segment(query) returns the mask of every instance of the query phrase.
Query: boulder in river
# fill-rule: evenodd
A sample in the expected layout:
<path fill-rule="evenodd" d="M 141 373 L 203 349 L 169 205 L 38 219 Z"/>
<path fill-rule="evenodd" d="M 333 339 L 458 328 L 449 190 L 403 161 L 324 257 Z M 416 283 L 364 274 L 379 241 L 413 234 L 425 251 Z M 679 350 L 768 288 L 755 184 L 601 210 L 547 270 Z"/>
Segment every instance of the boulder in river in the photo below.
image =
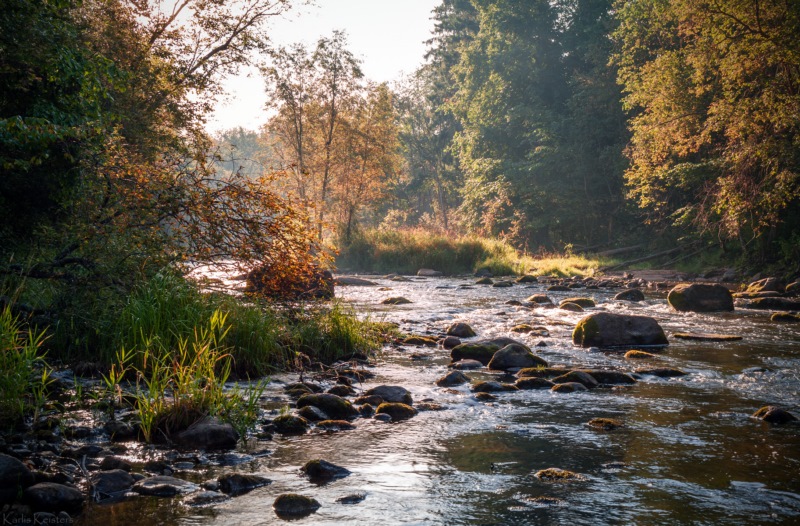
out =
<path fill-rule="evenodd" d="M 377 283 L 366 279 L 350 276 L 340 276 L 335 279 L 336 285 L 345 286 L 376 286 Z"/>
<path fill-rule="evenodd" d="M 578 322 L 572 334 L 573 343 L 585 348 L 592 347 L 621 347 L 646 345 L 659 346 L 667 345 L 668 341 L 663 329 L 654 318 L 643 316 L 624 315 L 605 312 L 598 312 L 585 317 Z"/>
<path fill-rule="evenodd" d="M 401 403 L 411 405 L 414 403 L 410 392 L 406 388 L 399 386 L 382 385 L 370 389 L 365 392 L 365 396 L 374 395 L 382 398 L 384 402 Z"/>
<path fill-rule="evenodd" d="M 519 390 L 518 387 L 513 384 L 507 384 L 495 381 L 482 381 L 474 384 L 471 389 L 473 392 L 480 393 L 502 392 L 509 391 L 515 391 Z"/>
<path fill-rule="evenodd" d="M 526 302 L 538 304 L 551 304 L 553 303 L 552 299 L 548 296 L 544 294 L 534 294 L 526 299 Z"/>
<path fill-rule="evenodd" d="M 771 315 L 770 320 L 774 322 L 800 323 L 800 314 L 790 313 L 792 312 L 776 312 Z"/>
<path fill-rule="evenodd" d="M 608 431 L 613 430 L 620 428 L 624 426 L 622 422 L 618 420 L 610 418 L 604 418 L 600 417 L 591 419 L 587 424 L 587 426 L 595 429 Z"/>
<path fill-rule="evenodd" d="M 596 387 L 600 384 L 594 377 L 586 372 L 582 371 L 573 370 L 552 380 L 554 384 L 562 384 L 576 382 L 581 384 L 590 390 Z"/>
<path fill-rule="evenodd" d="M 458 337 L 452 336 L 447 336 L 438 342 L 444 349 L 451 349 L 461 344 L 462 342 Z"/>
<path fill-rule="evenodd" d="M 33 511 L 57 512 L 61 511 L 74 512 L 80 511 L 82 507 L 84 499 L 83 495 L 80 490 L 74 487 L 52 482 L 41 482 L 25 489 L 23 493 L 23 501 L 31 507 Z"/>
<path fill-rule="evenodd" d="M 0 453 L 0 505 L 13 502 L 24 489 L 34 484 L 34 477 L 28 467 L 19 460 L 14 457 Z"/>
<path fill-rule="evenodd" d="M 352 473 L 345 468 L 331 463 L 321 459 L 314 459 L 306 463 L 300 470 L 314 482 L 326 482 L 331 480 L 346 477 Z"/>
<path fill-rule="evenodd" d="M 487 365 L 489 369 L 496 370 L 501 370 L 518 369 L 534 367 L 547 367 L 547 362 L 538 356 L 534 355 L 527 346 L 512 343 L 496 351 Z"/>
<path fill-rule="evenodd" d="M 535 276 L 528 274 L 525 275 L 521 276 L 516 279 L 516 283 L 524 284 L 531 283 L 537 283 L 539 279 Z"/>
<path fill-rule="evenodd" d="M 423 268 L 418 270 L 416 275 L 422 277 L 439 277 L 443 275 L 443 273 L 442 272 L 431 269 L 427 269 Z"/>
<path fill-rule="evenodd" d="M 450 367 L 457 370 L 473 370 L 482 368 L 485 365 L 479 361 L 472 359 L 461 359 L 450 364 Z"/>
<path fill-rule="evenodd" d="M 385 299 L 380 303 L 387 305 L 401 305 L 413 303 L 405 297 L 390 297 Z"/>
<path fill-rule="evenodd" d="M 318 408 L 331 418 L 336 419 L 344 419 L 355 418 L 358 413 L 350 402 L 336 395 L 327 393 L 320 393 L 318 394 L 306 394 L 302 396 L 297 400 L 296 405 L 298 409 L 308 405 L 312 405 Z"/>
<path fill-rule="evenodd" d="M 135 480 L 131 474 L 121 469 L 114 469 L 93 473 L 90 478 L 91 484 L 102 496 L 108 496 L 117 493 L 129 490 L 134 485 Z"/>
<path fill-rule="evenodd" d="M 500 337 L 498 338 L 490 339 L 464 343 L 455 347 L 451 351 L 451 357 L 453 362 L 467 359 L 476 360 L 486 365 L 490 362 L 495 352 L 512 343 L 521 345 L 527 348 L 523 343 L 510 338 Z"/>
<path fill-rule="evenodd" d="M 733 298 L 730 291 L 725 287 L 721 285 L 711 284 L 698 284 L 680 284 L 675 286 L 668 294 L 667 301 L 677 311 L 705 312 L 726 311 L 734 311 Z"/>
<path fill-rule="evenodd" d="M 594 300 L 590 298 L 584 297 L 570 297 L 572 298 L 567 298 L 561 301 L 560 305 L 567 303 L 571 303 L 576 304 L 584 308 L 592 308 L 596 306 L 596 304 Z"/>
<path fill-rule="evenodd" d="M 536 377 L 525 377 L 517 379 L 514 385 L 521 390 L 528 390 L 551 389 L 555 384 L 549 380 L 544 378 Z"/>
<path fill-rule="evenodd" d="M 584 312 L 584 308 L 579 305 L 575 303 L 569 302 L 562 302 L 559 306 L 560 310 L 565 310 L 571 312 Z"/>
<path fill-rule="evenodd" d="M 238 434 L 231 424 L 222 422 L 213 417 L 207 417 L 195 423 L 175 437 L 176 442 L 185 448 L 211 450 L 220 449 L 231 449 L 235 448 L 239 438 Z"/>
<path fill-rule="evenodd" d="M 671 368 L 650 368 L 646 369 L 637 369 L 636 373 L 640 375 L 650 375 L 659 377 L 664 378 L 670 378 L 686 376 L 688 373 L 677 369 Z"/>
<path fill-rule="evenodd" d="M 396 421 L 408 419 L 416 415 L 418 411 L 409 405 L 401 403 L 383 402 L 376 410 L 376 414 L 380 415 L 382 414 L 390 416 L 392 421 Z"/>
<path fill-rule="evenodd" d="M 494 283 L 491 277 L 485 276 L 484 276 L 475 281 L 476 286 L 477 285 L 493 285 Z"/>
<path fill-rule="evenodd" d="M 454 336 L 460 338 L 468 338 L 476 336 L 475 332 L 470 325 L 464 322 L 453 322 L 447 330 L 446 334 L 449 336 Z"/>
<path fill-rule="evenodd" d="M 256 488 L 268 485 L 273 482 L 269 479 L 260 475 L 240 473 L 228 473 L 219 477 L 217 481 L 220 490 L 226 494 L 234 496 L 242 495 L 251 491 Z"/>
<path fill-rule="evenodd" d="M 614 300 L 622 301 L 626 301 L 637 302 L 645 300 L 645 296 L 643 292 L 639 289 L 628 289 L 619 293 L 614 296 Z"/>
<path fill-rule="evenodd" d="M 307 433 L 309 426 L 309 422 L 304 417 L 295 415 L 285 414 L 275 418 L 272 422 L 276 432 L 282 435 L 301 435 Z M 304 406 L 304 408 L 309 406 Z"/>
<path fill-rule="evenodd" d="M 752 415 L 752 417 L 765 421 L 772 424 L 785 424 L 790 422 L 794 422 L 799 419 L 784 409 L 774 406 L 766 406 L 761 408 Z"/>
<path fill-rule="evenodd" d="M 455 370 L 440 378 L 436 381 L 436 385 L 440 387 L 451 387 L 460 385 L 468 382 L 471 380 L 465 374 L 458 370 Z"/>
<path fill-rule="evenodd" d="M 639 350 L 628 350 L 624 355 L 624 359 L 647 359 L 656 358 L 655 354 Z"/>
<path fill-rule="evenodd" d="M 179 494 L 190 493 L 199 489 L 198 486 L 190 482 L 170 476 L 162 475 L 158 475 L 138 480 L 133 487 L 133 491 L 142 495 L 162 497 L 171 497 Z"/>
<path fill-rule="evenodd" d="M 555 384 L 551 389 L 552 392 L 561 393 L 570 393 L 577 392 L 586 391 L 589 389 L 582 384 L 578 382 L 567 382 L 563 383 Z"/>
<path fill-rule="evenodd" d="M 753 282 L 748 285 L 746 292 L 750 293 L 767 292 L 777 292 L 779 293 L 784 291 L 783 285 L 780 279 L 773 277 L 768 277 Z"/>
<path fill-rule="evenodd" d="M 574 481 L 586 479 L 582 475 L 566 470 L 559 468 L 549 468 L 538 471 L 533 475 L 540 480 L 553 482 Z"/>
<path fill-rule="evenodd" d="M 590 375 L 601 385 L 628 385 L 635 384 L 636 380 L 629 374 L 620 371 L 592 369 L 590 370 L 585 370 L 581 371 Z"/>
<path fill-rule="evenodd" d="M 289 493 L 290 494 L 282 494 L 277 497 L 273 504 L 273 508 L 279 517 L 294 518 L 300 518 L 311 514 L 321 507 L 320 503 L 314 498 L 302 495 Z"/>

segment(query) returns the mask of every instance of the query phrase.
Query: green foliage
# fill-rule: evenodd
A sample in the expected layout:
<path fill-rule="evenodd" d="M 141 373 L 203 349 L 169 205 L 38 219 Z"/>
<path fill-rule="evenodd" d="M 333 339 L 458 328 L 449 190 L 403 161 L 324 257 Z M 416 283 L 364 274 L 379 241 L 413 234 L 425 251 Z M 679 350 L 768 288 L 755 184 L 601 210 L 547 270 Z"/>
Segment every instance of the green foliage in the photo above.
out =
<path fill-rule="evenodd" d="M 0 381 L 0 424 L 18 424 L 28 413 L 40 409 L 43 403 L 47 385 L 50 381 L 49 374 L 50 370 L 40 349 L 45 337 L 44 332 L 31 329 L 25 330 L 18 316 L 12 314 L 10 306 L 6 305 L 0 309 Z"/>

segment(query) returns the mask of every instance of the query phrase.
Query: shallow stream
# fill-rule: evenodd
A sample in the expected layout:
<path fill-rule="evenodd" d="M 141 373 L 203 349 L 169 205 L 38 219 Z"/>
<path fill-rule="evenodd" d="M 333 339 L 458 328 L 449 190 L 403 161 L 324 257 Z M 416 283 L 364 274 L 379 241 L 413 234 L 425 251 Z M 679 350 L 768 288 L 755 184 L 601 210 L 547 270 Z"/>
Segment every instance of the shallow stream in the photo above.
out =
<path fill-rule="evenodd" d="M 543 339 L 548 345 L 534 349 L 553 366 L 614 368 L 630 372 L 639 367 L 675 367 L 690 374 L 679 378 L 642 377 L 636 385 L 568 394 L 531 390 L 499 394 L 493 402 L 476 401 L 467 384 L 453 389 L 438 388 L 434 382 L 448 371 L 449 352 L 439 348 L 387 346 L 377 360 L 376 375 L 363 389 L 382 384 L 405 386 L 417 402 L 428 399 L 445 407 L 441 411 L 423 411 L 410 420 L 392 424 L 369 419 L 355 420 L 356 430 L 288 437 L 252 444 L 240 453 L 269 450 L 267 455 L 254 455 L 232 469 L 207 465 L 175 475 L 201 481 L 231 470 L 266 475 L 274 483 L 210 508 L 191 508 L 171 499 L 137 498 L 114 504 L 93 504 L 77 522 L 81 524 L 279 524 L 271 505 L 277 495 L 291 491 L 315 497 L 323 506 L 314 514 L 292 522 L 298 524 L 420 525 L 607 524 L 800 524 L 800 425 L 772 426 L 749 417 L 763 405 L 778 405 L 800 416 L 800 326 L 770 322 L 768 312 L 743 310 L 724 314 L 682 314 L 669 310 L 664 294 L 654 294 L 639 303 L 613 301 L 614 289 L 547 293 L 555 301 L 575 295 L 594 297 L 598 309 L 656 317 L 669 336 L 676 331 L 742 335 L 742 341 L 716 343 L 670 339 L 669 348 L 652 359 L 633 363 L 618 353 L 592 352 L 572 346 L 570 335 L 575 323 L 584 315 L 556 309 L 532 309 L 504 304 L 545 290 L 541 284 L 497 288 L 473 285 L 474 278 L 431 278 L 397 282 L 369 277 L 383 287 L 339 287 L 336 294 L 370 319 L 397 322 L 405 333 L 439 335 L 453 321 L 467 321 L 481 337 L 511 336 L 532 346 Z M 321 486 L 312 485 L 297 469 L 313 458 L 322 458 L 351 470 L 352 475 Z M 532 475 L 551 466 L 579 473 L 584 479 L 570 482 L 543 482 Z M 265 392 L 267 402 L 276 408 L 284 403 L 282 384 L 297 380 L 297 374 L 274 378 Z M 549 337 L 530 337 L 509 332 L 518 322 L 548 328 Z M 616 418 L 626 427 L 600 432 L 585 425 L 594 417 Z M 386 307 L 379 302 L 390 296 L 405 296 L 412 304 Z M 337 499 L 357 492 L 366 496 L 358 504 L 340 504 Z M 467 373 L 476 380 L 498 377 L 485 371 Z"/>

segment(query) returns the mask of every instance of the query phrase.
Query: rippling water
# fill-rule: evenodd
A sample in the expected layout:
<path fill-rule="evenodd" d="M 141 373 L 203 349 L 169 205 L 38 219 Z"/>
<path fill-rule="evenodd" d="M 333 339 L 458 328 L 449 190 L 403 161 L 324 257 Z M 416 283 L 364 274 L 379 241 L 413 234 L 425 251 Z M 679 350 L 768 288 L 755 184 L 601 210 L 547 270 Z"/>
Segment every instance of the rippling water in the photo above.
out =
<path fill-rule="evenodd" d="M 381 291 L 376 287 L 340 287 L 336 293 L 370 319 L 397 322 L 406 332 L 439 334 L 454 320 L 467 321 L 481 337 L 505 335 L 533 344 L 544 339 L 548 346 L 535 350 L 551 364 L 573 367 L 614 367 L 629 371 L 640 366 L 676 367 L 691 374 L 670 380 L 647 376 L 634 386 L 570 394 L 535 391 L 510 392 L 489 403 L 475 401 L 466 385 L 449 391 L 435 386 L 435 380 L 447 372 L 448 352 L 440 349 L 387 347 L 378 359 L 377 376 L 363 388 L 381 384 L 405 385 L 417 401 L 428 399 L 446 406 L 442 411 L 425 411 L 410 420 L 392 425 L 359 418 L 356 430 L 277 439 L 252 446 L 272 450 L 271 454 L 233 468 L 268 476 L 274 483 L 214 507 L 197 509 L 176 505 L 176 501 L 139 498 L 113 505 L 94 505 L 81 521 L 86 524 L 262 524 L 279 522 L 271 507 L 276 495 L 291 491 L 313 496 L 323 505 L 314 515 L 294 521 L 298 524 L 439 524 L 443 525 L 584 524 L 800 524 L 800 426 L 770 426 L 748 417 L 761 406 L 774 403 L 800 416 L 800 328 L 770 322 L 768 313 L 744 310 L 723 314 L 683 314 L 670 311 L 662 294 L 636 304 L 615 302 L 611 291 L 548 292 L 554 301 L 576 295 L 594 297 L 600 310 L 654 316 L 667 332 L 709 332 L 742 335 L 742 341 L 714 343 L 670 339 L 670 348 L 653 360 L 633 364 L 619 353 L 590 352 L 571 346 L 570 331 L 584 314 L 509 306 L 504 302 L 543 291 L 543 285 L 496 288 L 472 285 L 473 278 L 431 278 L 399 283 L 378 279 L 379 285 L 393 289 Z M 322 458 L 350 469 L 351 476 L 317 487 L 299 475 L 298 468 L 312 458 Z M 541 482 L 532 473 L 552 466 L 581 473 L 583 480 L 566 483 Z M 607 432 L 592 430 L 585 423 L 597 416 L 623 420 L 625 428 Z M 508 332 L 517 323 L 546 326 L 550 337 L 529 337 Z M 281 382 L 294 381 L 296 377 L 276 377 L 265 395 L 276 400 L 282 396 Z M 209 468 L 177 475 L 200 480 L 214 477 L 222 468 Z M 405 296 L 412 304 L 386 307 L 379 302 L 389 296 Z M 338 504 L 335 499 L 355 493 L 367 494 L 359 504 Z M 474 379 L 493 378 L 488 372 L 472 372 Z"/>

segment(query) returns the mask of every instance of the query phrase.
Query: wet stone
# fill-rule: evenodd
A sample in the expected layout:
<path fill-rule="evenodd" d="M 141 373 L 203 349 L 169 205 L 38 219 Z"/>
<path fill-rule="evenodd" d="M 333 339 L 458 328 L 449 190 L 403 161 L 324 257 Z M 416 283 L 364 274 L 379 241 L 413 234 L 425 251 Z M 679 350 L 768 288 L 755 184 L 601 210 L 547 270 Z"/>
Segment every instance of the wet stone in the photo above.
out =
<path fill-rule="evenodd" d="M 651 368 L 647 369 L 637 369 L 635 373 L 642 375 L 650 375 L 659 377 L 664 378 L 669 378 L 686 376 L 688 373 L 677 369 L 669 368 Z"/>
<path fill-rule="evenodd" d="M 588 427 L 595 429 L 608 431 L 613 430 L 620 428 L 624 426 L 622 422 L 618 420 L 609 418 L 592 418 L 587 424 Z"/>
<path fill-rule="evenodd" d="M 162 497 L 171 497 L 180 494 L 190 493 L 197 490 L 198 486 L 190 482 L 170 476 L 162 475 L 149 477 L 136 482 L 133 487 L 133 491 L 142 495 Z"/>
<path fill-rule="evenodd" d="M 321 459 L 315 459 L 306 463 L 300 470 L 313 481 L 318 481 L 323 482 L 346 477 L 352 473 L 345 468 Z"/>
<path fill-rule="evenodd" d="M 297 412 L 298 416 L 303 418 L 310 422 L 315 422 L 329 419 L 328 415 L 318 408 L 314 406 L 308 406 L 300 408 Z"/>
<path fill-rule="evenodd" d="M 113 470 L 120 469 L 130 473 L 132 467 L 131 463 L 121 458 L 111 455 L 104 457 L 100 464 L 100 470 Z"/>
<path fill-rule="evenodd" d="M 16 458 L 5 454 L 0 454 L 0 504 L 7 503 L 14 501 L 21 490 L 34 484 L 34 476 L 26 465 Z"/>
<path fill-rule="evenodd" d="M 119 469 L 113 469 L 111 470 L 94 473 L 91 477 L 91 483 L 98 492 L 102 495 L 107 496 L 129 490 L 134 485 L 135 481 L 131 475 L 126 471 Z"/>
<path fill-rule="evenodd" d="M 356 426 L 349 422 L 344 420 L 324 420 L 316 423 L 317 428 L 328 431 L 340 431 L 351 430 L 356 429 Z"/>
<path fill-rule="evenodd" d="M 471 370 L 483 368 L 484 364 L 479 361 L 471 359 L 464 359 L 451 363 L 450 365 L 451 368 L 459 370 Z"/>
<path fill-rule="evenodd" d="M 479 393 L 503 392 L 512 391 L 517 391 L 518 389 L 514 384 L 506 384 L 494 381 L 482 381 L 475 384 L 471 387 L 472 392 Z"/>
<path fill-rule="evenodd" d="M 80 511 L 84 501 L 84 497 L 81 491 L 73 487 L 51 482 L 42 482 L 26 488 L 23 493 L 23 501 L 27 504 L 35 511 L 45 511 L 54 512 L 65 511 L 69 512 L 74 511 Z"/>
<path fill-rule="evenodd" d="M 460 385 L 469 382 L 470 378 L 460 371 L 455 370 L 440 378 L 436 381 L 436 385 L 442 387 L 450 387 Z"/>
<path fill-rule="evenodd" d="M 385 402 L 400 403 L 411 405 L 413 402 L 410 392 L 406 389 L 400 386 L 381 385 L 370 389 L 366 391 L 365 395 L 373 395 L 381 397 Z"/>
<path fill-rule="evenodd" d="M 366 493 L 354 493 L 356 494 L 347 495 L 336 499 L 336 502 L 340 504 L 357 504 L 361 502 L 366 499 Z"/>
<path fill-rule="evenodd" d="M 307 496 L 296 494 L 282 494 L 277 497 L 273 504 L 273 508 L 279 517 L 301 517 L 309 515 L 321 507 L 320 503 L 315 499 Z"/>
<path fill-rule="evenodd" d="M 230 496 L 224 494 L 217 491 L 206 490 L 189 496 L 183 501 L 186 505 L 198 507 L 203 506 L 208 506 L 230 500 Z"/>
<path fill-rule="evenodd" d="M 249 492 L 256 488 L 268 485 L 273 482 L 269 479 L 259 475 L 236 473 L 229 473 L 219 477 L 217 481 L 219 490 L 226 494 L 234 496 L 241 495 Z"/>
<path fill-rule="evenodd" d="M 518 389 L 525 390 L 550 389 L 556 384 L 544 378 L 532 377 L 528 377 L 524 378 L 520 378 L 514 383 Z"/>
<path fill-rule="evenodd" d="M 306 433 L 309 427 L 309 422 L 304 418 L 300 416 L 290 415 L 281 415 L 274 419 L 272 423 L 276 432 L 283 435 L 300 435 Z"/>
<path fill-rule="evenodd" d="M 408 419 L 416 415 L 417 414 L 417 410 L 406 404 L 394 402 L 384 402 L 383 404 L 379 405 L 376 411 L 377 414 L 386 414 L 390 416 L 392 421 L 396 421 Z"/>
<path fill-rule="evenodd" d="M 589 390 L 582 383 L 574 382 L 563 383 L 554 385 L 551 390 L 552 392 L 561 393 L 571 393 L 585 391 Z"/>
<path fill-rule="evenodd" d="M 766 406 L 761 408 L 752 415 L 753 417 L 769 423 L 779 425 L 798 421 L 797 417 L 796 417 L 784 409 L 774 406 Z"/>

